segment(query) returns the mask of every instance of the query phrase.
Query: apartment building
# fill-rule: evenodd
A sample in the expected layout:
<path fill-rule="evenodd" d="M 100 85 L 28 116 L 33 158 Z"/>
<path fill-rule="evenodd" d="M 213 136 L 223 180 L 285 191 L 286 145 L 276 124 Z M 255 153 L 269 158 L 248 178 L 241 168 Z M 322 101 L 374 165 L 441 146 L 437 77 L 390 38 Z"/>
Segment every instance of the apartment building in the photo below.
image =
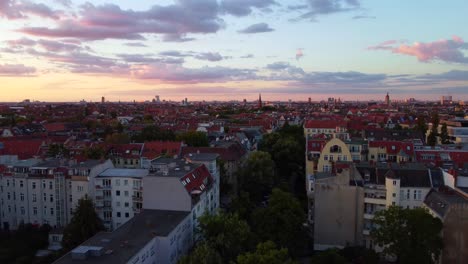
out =
<path fill-rule="evenodd" d="M 400 163 L 405 162 L 411 162 L 415 161 L 415 152 L 413 142 L 393 141 L 370 141 L 368 149 L 368 160 L 376 162 L 396 162 Z"/>
<path fill-rule="evenodd" d="M 193 244 L 193 234 L 191 226 L 192 218 L 191 220 L 190 212 L 184 211 L 153 210 L 147 209 L 122 225 L 112 232 L 100 232 L 53 263 L 58 264 L 80 263 L 84 264 L 103 263 L 110 263 L 151 264 L 155 263 L 168 264 L 174 264 L 184 255 L 189 251 Z"/>
<path fill-rule="evenodd" d="M 143 190 L 142 181 L 143 177 L 147 176 L 149 172 L 147 169 L 127 169 L 109 168 L 102 172 L 96 177 L 95 192 L 95 204 L 96 210 L 99 216 L 104 222 L 104 224 L 108 230 L 114 230 L 132 218 L 136 214 L 142 210 Z"/>
<path fill-rule="evenodd" d="M 143 178 L 143 185 L 145 190 L 152 190 L 143 192 L 143 203 L 144 209 L 185 211 L 189 212 L 193 220 L 193 225 L 194 233 L 198 224 L 198 220 L 203 214 L 207 213 L 211 214 L 216 212 L 219 207 L 219 180 L 211 174 L 208 168 L 205 164 L 190 163 L 189 160 L 176 158 L 159 158 L 152 161 L 149 175 Z M 197 159 L 192 153 L 192 161 Z M 212 171 L 217 166 L 211 166 Z M 215 171 L 214 175 L 219 174 Z"/>
<path fill-rule="evenodd" d="M 21 160 L 5 166 L 3 171 L 0 175 L 0 208 L 1 212 L 0 217 L 0 221 L 3 229 L 16 229 L 20 223 L 30 223 L 39 225 L 48 224 L 54 227 L 63 227 L 69 222 L 73 214 L 73 210 L 77 204 L 79 199 L 87 195 L 92 195 L 94 177 L 103 170 L 112 167 L 111 161 L 89 161 L 77 164 L 75 161 L 56 159 L 46 160 L 30 159 L 28 160 Z"/>
<path fill-rule="evenodd" d="M 320 172 L 309 178 L 308 190 L 313 200 L 309 205 L 309 219 L 314 228 L 314 244 L 316 249 L 324 249 L 334 247 L 343 247 L 347 245 L 360 245 L 377 249 L 370 235 L 370 231 L 373 227 L 371 221 L 377 211 L 385 209 L 392 205 L 407 208 L 414 208 L 423 206 L 424 199 L 432 188 L 438 188 L 444 185 L 443 172 L 439 169 L 429 169 L 421 164 L 410 163 L 406 164 L 388 164 L 337 162 L 332 171 Z"/>
<path fill-rule="evenodd" d="M 349 140 L 350 138 L 349 134 L 347 130 L 347 125 L 346 121 L 342 120 L 307 120 L 304 124 L 304 135 L 307 137 L 311 137 L 322 134 L 329 138 L 329 139 L 334 138 L 338 138 L 342 140 Z"/>

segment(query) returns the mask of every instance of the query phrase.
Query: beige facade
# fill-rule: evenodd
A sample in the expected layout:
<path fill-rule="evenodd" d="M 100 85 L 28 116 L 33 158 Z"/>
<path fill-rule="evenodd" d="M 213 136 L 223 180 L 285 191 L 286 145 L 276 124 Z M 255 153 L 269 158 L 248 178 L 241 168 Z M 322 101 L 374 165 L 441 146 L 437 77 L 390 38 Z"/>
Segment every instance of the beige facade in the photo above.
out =
<path fill-rule="evenodd" d="M 342 140 L 335 138 L 327 142 L 327 143 L 324 147 L 318 160 L 317 171 L 320 172 L 327 172 L 332 171 L 333 164 L 338 161 L 352 161 L 352 156 L 348 147 Z"/>

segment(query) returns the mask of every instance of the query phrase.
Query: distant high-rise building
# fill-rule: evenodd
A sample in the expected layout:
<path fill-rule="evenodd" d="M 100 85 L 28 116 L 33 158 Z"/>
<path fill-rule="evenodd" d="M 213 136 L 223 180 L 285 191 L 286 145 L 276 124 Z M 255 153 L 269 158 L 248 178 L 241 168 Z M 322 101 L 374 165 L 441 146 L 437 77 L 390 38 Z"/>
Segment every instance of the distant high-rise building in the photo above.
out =
<path fill-rule="evenodd" d="M 447 105 L 452 103 L 452 96 L 441 96 L 441 105 Z"/>
<path fill-rule="evenodd" d="M 159 104 L 160 100 L 160 96 L 158 95 L 156 95 L 155 98 L 156 98 L 156 102 L 158 102 Z"/>
<path fill-rule="evenodd" d="M 105 98 L 106 97 L 102 96 L 101 101 L 101 103 L 105 103 Z"/>
<path fill-rule="evenodd" d="M 262 108 L 262 104 L 261 93 L 259 95 L 258 103 L 258 107 L 261 108 Z"/>
<path fill-rule="evenodd" d="M 311 104 L 311 97 L 308 98 L 308 103 Z"/>
<path fill-rule="evenodd" d="M 390 99 L 388 91 L 387 94 L 385 97 L 385 103 L 388 107 L 390 104 Z"/>

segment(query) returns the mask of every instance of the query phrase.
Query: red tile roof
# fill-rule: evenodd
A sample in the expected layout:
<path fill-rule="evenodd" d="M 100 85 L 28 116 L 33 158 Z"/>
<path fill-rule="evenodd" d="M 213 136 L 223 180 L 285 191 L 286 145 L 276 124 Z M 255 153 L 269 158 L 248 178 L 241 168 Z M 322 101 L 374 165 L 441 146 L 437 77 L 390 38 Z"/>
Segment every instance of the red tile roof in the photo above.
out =
<path fill-rule="evenodd" d="M 44 141 L 40 139 L 22 139 L 19 138 L 15 140 L 0 140 L 1 143 L 3 143 L 3 148 L 0 148 L 0 155 L 17 155 L 19 159 L 28 159 L 33 157 L 39 154 L 40 149 Z"/>
<path fill-rule="evenodd" d="M 213 181 L 213 179 L 211 175 L 205 165 L 201 165 L 194 170 L 187 174 L 181 178 L 180 177 L 180 182 L 185 181 L 185 186 L 184 186 L 188 193 L 191 194 L 193 190 L 194 191 L 199 191 L 203 192 L 207 186 L 208 187 Z M 187 181 L 188 178 L 190 182 Z"/>
<path fill-rule="evenodd" d="M 150 142 L 145 142 L 144 145 L 143 150 L 142 157 L 145 157 L 149 159 L 153 159 L 162 155 L 167 154 L 172 156 L 175 155 L 179 155 L 181 151 L 182 144 L 181 142 L 165 141 L 152 141 Z"/>
<path fill-rule="evenodd" d="M 338 127 L 347 127 L 347 125 L 346 121 L 342 120 L 307 120 L 305 123 L 304 127 L 307 128 L 325 128 L 334 129 Z"/>

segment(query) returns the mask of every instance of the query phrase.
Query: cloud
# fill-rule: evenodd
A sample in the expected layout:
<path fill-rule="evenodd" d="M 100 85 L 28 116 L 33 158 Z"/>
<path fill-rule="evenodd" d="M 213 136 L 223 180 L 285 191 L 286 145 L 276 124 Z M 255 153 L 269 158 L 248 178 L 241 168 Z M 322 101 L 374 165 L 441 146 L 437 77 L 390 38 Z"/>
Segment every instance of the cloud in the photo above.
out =
<path fill-rule="evenodd" d="M 155 57 L 154 58 L 152 54 L 117 54 L 118 57 L 123 59 L 126 63 L 142 63 L 144 64 L 149 63 L 153 63 L 157 62 L 171 64 L 180 64 L 184 63 L 184 59 L 183 58 L 163 57 Z"/>
<path fill-rule="evenodd" d="M 138 79 L 150 79 L 163 81 L 171 83 L 200 83 L 219 82 L 249 80 L 255 79 L 255 71 L 248 69 L 241 69 L 222 67 L 218 66 L 214 67 L 191 68 L 187 68 L 180 65 L 172 65 L 160 63 L 153 64 L 145 65 L 131 68 L 131 76 Z"/>
<path fill-rule="evenodd" d="M 307 0 L 309 11 L 301 15 L 298 19 L 307 19 L 315 21 L 316 17 L 320 15 L 325 15 L 344 12 L 355 11 L 361 9 L 360 0 Z"/>
<path fill-rule="evenodd" d="M 0 64 L 0 76 L 26 76 L 34 74 L 37 70 L 33 67 L 29 67 L 22 64 Z"/>
<path fill-rule="evenodd" d="M 72 5 L 73 4 L 71 0 L 56 0 L 54 1 L 66 7 L 70 8 Z"/>
<path fill-rule="evenodd" d="M 124 44 L 124 45 L 131 47 L 149 47 L 143 43 L 139 42 L 129 42 Z"/>
<path fill-rule="evenodd" d="M 268 12 L 269 10 L 268 8 L 273 5 L 277 5 L 276 1 L 270 0 L 223 0 L 221 3 L 221 7 L 224 12 L 231 15 L 239 17 L 246 16 L 252 13 L 254 8 L 261 9 Z"/>
<path fill-rule="evenodd" d="M 254 58 L 254 55 L 252 54 L 247 54 L 242 56 L 239 58 L 245 59 L 250 58 Z"/>
<path fill-rule="evenodd" d="M 2 0 L 0 3 L 0 17 L 4 17 L 8 19 L 25 19 L 32 15 L 41 17 L 46 18 L 50 18 L 56 20 L 60 19 L 61 11 L 52 10 L 52 9 L 44 4 L 40 3 L 34 3 L 30 1 L 22 0 Z"/>
<path fill-rule="evenodd" d="M 295 59 L 296 57 L 296 61 L 297 60 L 301 59 L 304 55 L 303 53 L 303 49 L 299 48 L 301 49 L 297 49 Z"/>
<path fill-rule="evenodd" d="M 286 69 L 291 66 L 290 65 L 290 64 L 286 62 L 274 62 L 276 63 L 268 64 L 266 67 L 267 69 L 272 70 L 281 70 Z"/>
<path fill-rule="evenodd" d="M 214 33 L 224 27 L 224 22 L 219 16 L 218 4 L 216 0 L 200 0 L 196 1 L 184 0 L 179 0 L 175 4 L 164 6 L 156 5 L 145 11 L 123 10 L 118 6 L 113 4 L 100 5 L 96 6 L 88 2 L 80 7 L 78 17 L 61 20 L 56 27 L 24 27 L 18 31 L 36 36 L 59 38 L 75 38 L 85 40 L 119 39 L 138 40 L 145 39 L 144 34 L 159 34 L 163 35 L 163 40 L 168 41 L 188 41 L 194 39 L 186 37 L 187 34 L 194 33 Z"/>
<path fill-rule="evenodd" d="M 358 16 L 354 16 L 351 18 L 356 20 L 359 19 L 376 19 L 376 16 L 362 15 L 356 15 Z"/>
<path fill-rule="evenodd" d="M 251 34 L 269 32 L 274 31 L 274 29 L 270 28 L 268 24 L 264 23 L 259 23 L 248 26 L 247 28 L 237 31 L 240 33 L 247 34 Z"/>
<path fill-rule="evenodd" d="M 214 62 L 217 61 L 221 61 L 223 58 L 219 53 L 215 52 L 216 53 L 208 52 L 206 53 L 201 53 L 194 56 L 196 59 L 210 61 Z"/>
<path fill-rule="evenodd" d="M 407 55 L 416 57 L 419 61 L 424 62 L 440 61 L 465 64 L 468 64 L 468 57 L 464 56 L 463 50 L 468 50 L 468 43 L 458 36 L 453 36 L 452 39 L 438 40 L 438 41 L 423 43 L 425 42 L 417 42 L 411 45 L 404 44 L 397 46 L 394 45 L 398 42 L 392 41 L 388 41 L 376 46 L 369 47 L 368 49 L 375 50 L 389 50 L 393 53 Z"/>

